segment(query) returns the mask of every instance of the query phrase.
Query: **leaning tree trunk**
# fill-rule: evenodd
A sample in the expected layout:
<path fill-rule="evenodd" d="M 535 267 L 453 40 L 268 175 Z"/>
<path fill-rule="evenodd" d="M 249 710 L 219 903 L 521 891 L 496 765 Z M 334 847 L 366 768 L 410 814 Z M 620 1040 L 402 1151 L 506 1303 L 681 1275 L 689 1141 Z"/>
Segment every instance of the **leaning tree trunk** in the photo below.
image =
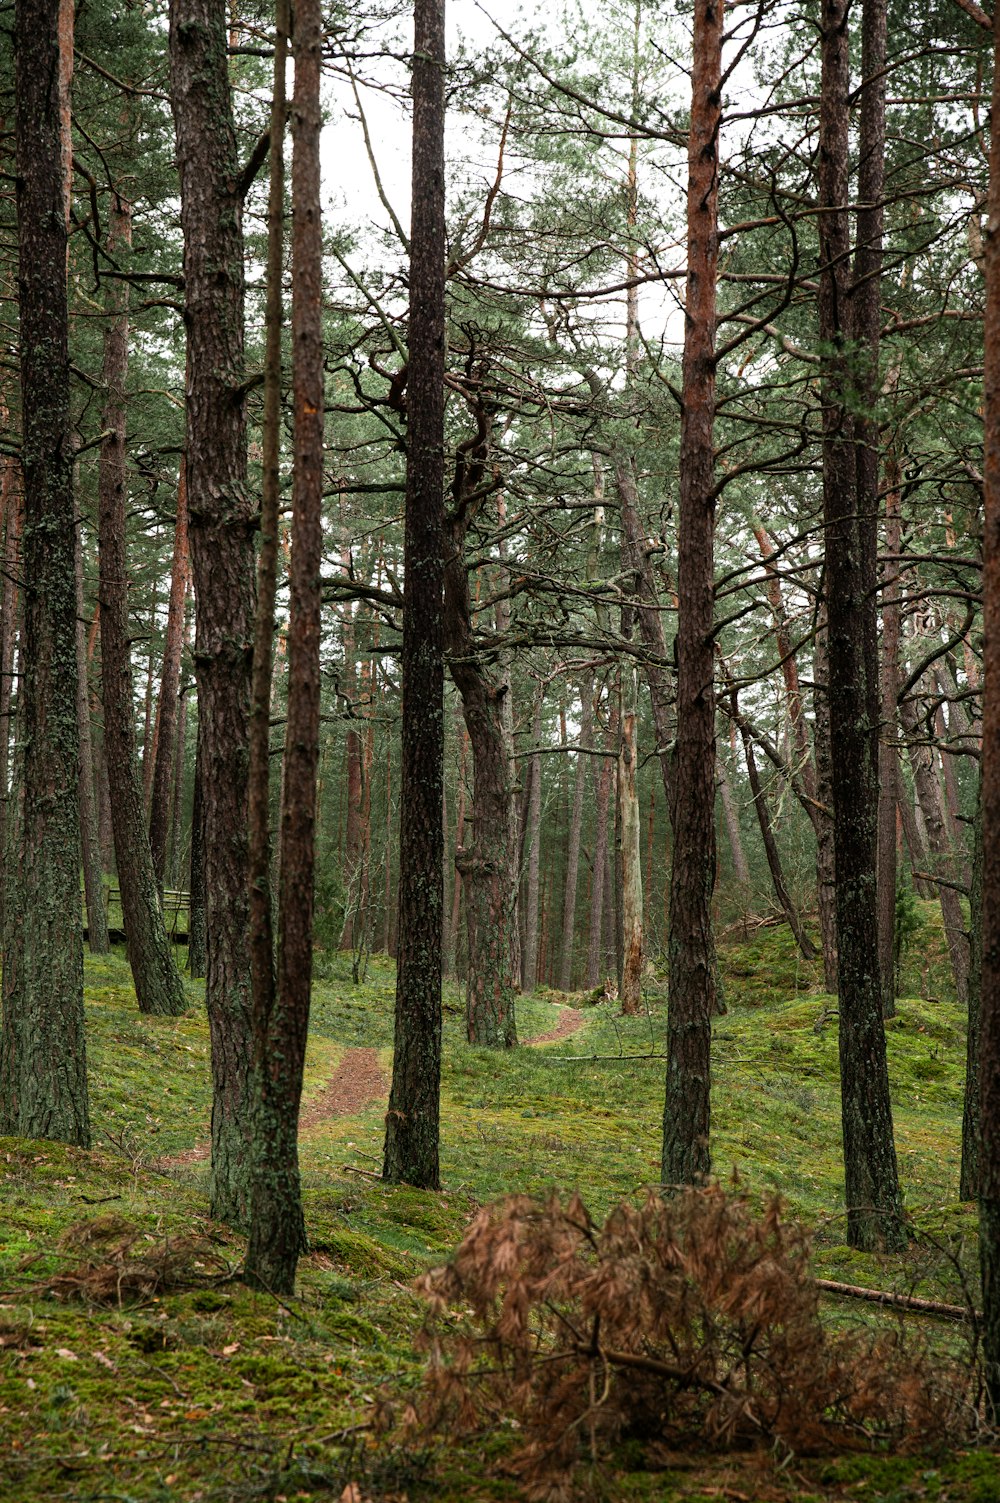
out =
<path fill-rule="evenodd" d="M 172 0 L 170 16 L 171 89 L 180 177 L 187 335 L 187 445 L 189 535 L 196 604 L 195 658 L 199 717 L 199 771 L 202 795 L 207 936 L 206 1000 L 211 1038 L 213 1094 L 210 1204 L 214 1216 L 234 1226 L 246 1225 L 249 1213 L 252 1121 L 252 1019 L 248 907 L 247 775 L 254 581 L 255 508 L 247 484 L 244 342 L 244 259 L 240 173 L 228 72 L 226 0 Z"/>
<path fill-rule="evenodd" d="M 840 1058 L 848 1243 L 864 1249 L 899 1247 L 905 1243 L 889 1093 L 879 968 L 876 882 L 879 700 L 875 610 L 876 517 L 857 513 L 848 292 L 848 209 L 849 66 L 847 8 L 844 0 L 822 0 L 822 81 L 819 135 L 820 335 L 826 352 L 823 375 L 823 469 L 831 763 L 835 846 Z M 865 0 L 864 27 L 876 25 L 875 0 Z"/>
<path fill-rule="evenodd" d="M 662 1178 L 667 1185 L 693 1184 L 709 1174 L 711 1019 L 717 1008 L 716 966 L 710 913 L 715 867 L 714 641 L 713 637 L 715 472 L 714 467 L 716 276 L 718 253 L 718 188 L 723 0 L 695 0 L 691 118 L 688 154 L 687 232 L 688 236 L 678 530 L 677 737 L 672 796 L 674 844 L 670 894 L 669 989 Z"/>
<path fill-rule="evenodd" d="M 270 1016 L 256 1016 L 258 1091 L 252 1216 L 246 1263 L 247 1280 L 279 1294 L 293 1294 L 298 1255 L 307 1248 L 297 1149 L 298 1124 L 310 1006 L 318 755 L 319 749 L 324 400 L 322 293 L 322 225 L 320 199 L 320 82 L 323 27 L 320 0 L 296 0 L 294 44 L 295 74 L 293 106 L 293 270 L 292 299 L 294 466 L 289 628 L 289 680 L 282 803 L 277 992 Z"/>
<path fill-rule="evenodd" d="M 140 1011 L 152 1014 L 179 1015 L 187 1005 L 165 928 L 147 832 L 140 771 L 136 747 L 130 645 L 126 532 L 126 381 L 128 346 L 127 283 L 115 283 L 110 294 L 112 319 L 105 332 L 104 377 L 107 394 L 103 416 L 99 476 L 99 580 L 105 749 L 107 754 L 116 860 L 128 955 Z M 128 244 L 130 237 L 129 207 L 116 197 L 109 210 L 109 251 Z"/>
<path fill-rule="evenodd" d="M 72 7 L 55 0 L 17 0 L 14 20 L 17 231 L 18 235 L 25 583 L 22 724 L 25 744 L 22 833 L 14 890 L 8 894 L 7 933 L 19 928 L 19 943 L 5 950 L 3 1015 L 0 1030 L 0 1132 L 88 1145 L 90 1138 L 84 1029 L 76 691 L 76 609 L 67 288 L 67 185 L 63 115 L 69 112 L 68 67 L 71 62 Z M 60 49 L 60 21 L 70 44 Z"/>
<path fill-rule="evenodd" d="M 788 892 L 763 787 L 757 769 L 752 740 L 745 723 L 739 719 L 736 691 L 732 695 L 734 717 L 739 725 L 754 806 L 776 897 L 802 956 L 807 960 L 815 959 L 816 952 L 806 932 Z"/>
<path fill-rule="evenodd" d="M 443 694 L 443 550 L 445 273 L 444 179 L 445 55 L 444 0 L 415 0 L 413 67 L 413 183 L 411 220 L 407 462 L 404 555 L 402 758 L 399 900 L 394 1062 L 385 1140 L 383 1175 L 386 1181 L 436 1189 L 439 1184 L 439 1144 L 443 874 L 442 804 L 444 745 Z"/>

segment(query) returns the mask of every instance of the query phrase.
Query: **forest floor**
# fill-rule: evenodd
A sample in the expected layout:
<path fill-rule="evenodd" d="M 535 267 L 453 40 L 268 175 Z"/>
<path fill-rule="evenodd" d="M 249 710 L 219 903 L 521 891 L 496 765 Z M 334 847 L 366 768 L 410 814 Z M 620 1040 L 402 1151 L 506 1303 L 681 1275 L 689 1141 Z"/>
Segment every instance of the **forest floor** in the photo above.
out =
<path fill-rule="evenodd" d="M 395 1427 L 376 1435 L 372 1417 L 400 1411 L 421 1389 L 424 1360 L 413 1347 L 426 1307 L 411 1286 L 420 1273 L 447 1260 L 480 1205 L 509 1193 L 578 1189 L 595 1219 L 658 1179 L 665 1014 L 661 979 L 648 977 L 648 1017 L 621 1019 L 616 1005 L 541 991 L 518 1002 L 519 1037 L 536 1045 L 501 1057 L 466 1045 L 459 991 L 446 989 L 441 1194 L 384 1186 L 379 1178 L 385 1092 L 391 1069 L 394 970 L 375 960 L 363 985 L 352 984 L 349 957 L 320 956 L 303 1107 L 302 1166 L 310 1240 L 295 1300 L 278 1301 L 239 1282 L 242 1238 L 208 1219 L 203 1145 L 209 1116 L 208 1040 L 199 984 L 188 984 L 192 1010 L 180 1020 L 139 1017 L 123 953 L 87 959 L 88 1040 L 95 1147 L 89 1152 L 0 1138 L 0 1498 L 11 1503 L 247 1503 L 496 1501 L 524 1496 L 509 1465 L 517 1436 L 502 1422 L 477 1438 L 407 1441 Z M 962 1303 L 977 1290 L 975 1207 L 957 1202 L 965 1022 L 948 989 L 938 918 L 922 905 L 897 1017 L 887 1028 L 898 1153 L 913 1241 L 903 1256 L 860 1255 L 845 1244 L 839 1145 L 836 1023 L 813 966 L 799 960 L 784 929 L 763 929 L 722 953 L 728 1012 L 714 1027 L 713 1158 L 720 1180 L 737 1175 L 749 1196 L 779 1194 L 813 1232 L 813 1267 L 820 1276 Z M 1000 1464 L 988 1448 L 902 1457 L 851 1450 L 819 1457 L 749 1449 L 727 1454 L 691 1440 L 648 1451 L 629 1442 L 566 1486 L 565 1497 L 849 1503 L 1000 1503 Z M 830 1299 L 823 1311 L 832 1328 L 917 1330 L 946 1357 L 961 1347 L 956 1329 Z"/>

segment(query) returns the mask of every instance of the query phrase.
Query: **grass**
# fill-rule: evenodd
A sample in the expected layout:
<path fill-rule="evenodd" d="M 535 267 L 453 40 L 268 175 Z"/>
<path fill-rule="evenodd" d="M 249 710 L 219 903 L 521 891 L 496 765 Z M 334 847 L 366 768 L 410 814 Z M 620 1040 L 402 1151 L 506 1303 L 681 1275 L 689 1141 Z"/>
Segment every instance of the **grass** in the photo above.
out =
<path fill-rule="evenodd" d="M 213 1503 L 341 1498 L 350 1482 L 372 1499 L 499 1499 L 519 1496 L 502 1466 L 507 1443 L 502 1425 L 487 1443 L 412 1452 L 370 1430 L 373 1417 L 405 1403 L 422 1370 L 412 1344 L 422 1308 L 409 1286 L 418 1272 L 445 1259 L 478 1204 L 512 1191 L 578 1187 L 595 1216 L 658 1179 L 663 1089 L 664 1000 L 659 982 L 650 982 L 648 1017 L 622 1020 L 610 1004 L 585 1009 L 583 1029 L 560 1042 L 498 1057 L 465 1043 L 460 995 L 446 988 L 441 1195 L 385 1186 L 357 1170 L 379 1171 L 384 1103 L 310 1127 L 301 1146 L 310 1245 L 296 1299 L 283 1304 L 238 1282 L 243 1241 L 207 1218 L 205 1164 L 157 1165 L 205 1140 L 210 1112 L 208 1040 L 199 983 L 187 983 L 192 1011 L 177 1020 L 139 1016 L 124 955 L 87 961 L 87 1020 L 95 1149 L 88 1153 L 53 1144 L 0 1139 L 0 1498 L 11 1503 L 113 1499 L 140 1503 Z M 729 1013 L 714 1026 L 713 1153 L 716 1172 L 762 1194 L 778 1191 L 814 1230 L 817 1273 L 959 1301 L 975 1278 L 975 1215 L 957 1199 L 965 1021 L 946 984 L 940 928 L 932 908 L 920 906 L 921 929 L 903 978 L 910 988 L 888 1033 L 898 1152 L 914 1243 L 903 1257 L 862 1256 L 845 1247 L 839 1137 L 836 1020 L 815 969 L 798 959 L 786 931 L 768 928 L 722 956 Z M 907 1458 L 849 1455 L 777 1466 L 766 1456 L 661 1455 L 651 1472 L 625 1449 L 607 1495 L 638 1500 L 730 1498 L 1000 1501 L 997 1461 L 988 1454 Z M 111 1215 L 140 1231 L 152 1255 L 168 1240 L 196 1231 L 210 1240 L 203 1284 L 110 1310 L 48 1297 L 43 1281 L 81 1258 L 75 1225 Z M 323 956 L 314 1003 L 305 1099 L 316 1096 L 348 1047 L 374 1047 L 389 1072 L 395 973 L 375 958 L 364 986 L 353 985 L 349 957 Z M 519 1002 L 521 1038 L 551 1029 L 560 1009 L 540 994 Z M 879 1322 L 878 1312 L 830 1302 L 830 1321 Z"/>

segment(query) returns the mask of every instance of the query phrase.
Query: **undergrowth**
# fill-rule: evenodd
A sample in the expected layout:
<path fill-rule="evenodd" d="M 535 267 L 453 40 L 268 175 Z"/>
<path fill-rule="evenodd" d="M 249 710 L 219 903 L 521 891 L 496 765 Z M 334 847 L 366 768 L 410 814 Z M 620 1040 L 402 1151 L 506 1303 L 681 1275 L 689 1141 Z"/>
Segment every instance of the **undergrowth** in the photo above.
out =
<path fill-rule="evenodd" d="M 832 1453 L 848 1448 L 936 1451 L 970 1441 L 980 1379 L 974 1363 L 931 1357 L 897 1331 L 833 1331 L 820 1319 L 818 1289 L 809 1269 L 809 1239 L 773 1199 L 756 1215 L 746 1197 L 714 1186 L 668 1199 L 650 1193 L 641 1206 L 620 1203 L 601 1226 L 592 1220 L 579 1195 L 540 1202 L 517 1196 L 480 1212 L 450 1262 L 419 1281 L 432 1310 L 423 1337 L 431 1358 L 425 1397 L 411 1411 L 410 1426 L 432 1434 L 481 1434 L 505 1418 L 518 1428 L 518 1447 L 509 1464 L 531 1498 L 561 1500 L 572 1498 L 577 1464 L 605 1462 L 623 1439 L 677 1447 L 697 1443 L 719 1450 L 760 1442 L 791 1455 Z"/>
<path fill-rule="evenodd" d="M 559 1042 L 498 1056 L 465 1043 L 460 991 L 446 987 L 442 1121 L 442 1194 L 385 1186 L 379 1180 L 385 1100 L 375 1098 L 354 1115 L 317 1120 L 302 1136 L 301 1153 L 311 1252 L 301 1263 L 297 1298 L 281 1304 L 238 1283 L 243 1239 L 208 1219 L 205 1160 L 179 1158 L 206 1141 L 212 1100 L 201 983 L 185 982 L 191 1010 L 179 1019 L 140 1017 L 123 952 L 86 961 L 87 1028 L 95 1147 L 89 1153 L 55 1144 L 0 1140 L 0 1497 L 6 1502 L 222 1503 L 347 1498 L 465 1503 L 520 1495 L 510 1469 L 523 1436 L 507 1414 L 487 1436 L 401 1445 L 379 1427 L 418 1398 L 426 1360 L 413 1347 L 425 1313 L 413 1280 L 447 1263 L 482 1207 L 505 1196 L 580 1191 L 597 1227 L 622 1200 L 639 1209 L 659 1174 L 665 1016 L 661 980 L 648 978 L 648 1016 L 623 1020 L 610 999 L 578 1009 L 584 1027 Z M 813 1237 L 809 1268 L 823 1276 L 961 1303 L 977 1298 L 974 1208 L 956 1201 L 965 1021 L 947 986 L 939 915 L 921 904 L 921 928 L 904 960 L 904 995 L 888 1035 L 898 1154 L 913 1242 L 901 1258 L 859 1254 L 846 1247 L 838 1111 L 836 1018 L 816 970 L 800 960 L 786 932 L 771 927 L 722 952 L 729 1012 L 716 1022 L 713 1049 L 713 1164 L 724 1181 L 736 1170 L 754 1204 L 776 1193 Z M 847 1455 L 789 1460 L 661 1438 L 659 1447 L 623 1428 L 605 1475 L 590 1475 L 587 1445 L 574 1487 L 608 1489 L 615 1499 L 765 1498 L 1000 1503 L 995 1458 L 984 1452 L 930 1458 Z M 364 985 L 353 984 L 350 956 L 325 955 L 315 990 L 305 1093 L 307 1111 L 350 1047 L 374 1049 L 386 1078 L 391 1068 L 394 968 L 374 956 Z M 869 1345 L 915 1327 L 916 1318 L 824 1298 L 819 1317 L 832 1342 L 856 1332 Z M 518 1001 L 520 1038 L 552 1030 L 561 1008 L 541 994 Z M 922 1321 L 942 1369 L 962 1354 L 958 1330 Z"/>

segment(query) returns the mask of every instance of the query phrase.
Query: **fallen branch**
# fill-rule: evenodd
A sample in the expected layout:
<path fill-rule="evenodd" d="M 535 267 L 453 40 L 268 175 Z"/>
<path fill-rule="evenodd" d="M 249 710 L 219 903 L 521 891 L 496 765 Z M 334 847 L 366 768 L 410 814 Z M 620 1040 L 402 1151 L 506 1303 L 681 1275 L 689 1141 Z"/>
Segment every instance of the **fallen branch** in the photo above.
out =
<path fill-rule="evenodd" d="M 543 1057 L 553 1062 L 611 1062 L 645 1060 L 653 1059 L 664 1060 L 669 1056 L 661 1053 L 649 1052 L 641 1054 L 627 1054 L 603 1055 L 555 1056 L 549 1055 Z"/>
<path fill-rule="evenodd" d="M 644 1371 L 678 1383 L 682 1387 L 700 1389 L 731 1401 L 738 1400 L 741 1414 L 762 1434 L 769 1434 L 768 1429 L 753 1412 L 749 1400 L 750 1396 L 735 1392 L 724 1383 L 645 1354 L 612 1350 L 600 1346 L 577 1344 L 576 1349 L 580 1355 L 599 1359 L 608 1365 Z"/>
<path fill-rule="evenodd" d="M 937 1316 L 959 1321 L 978 1320 L 981 1314 L 964 1306 L 889 1291 L 885 1291 L 823 1279 L 816 1279 L 816 1286 L 822 1291 L 836 1296 L 854 1298 L 869 1302 L 903 1309 L 917 1313 Z"/>

